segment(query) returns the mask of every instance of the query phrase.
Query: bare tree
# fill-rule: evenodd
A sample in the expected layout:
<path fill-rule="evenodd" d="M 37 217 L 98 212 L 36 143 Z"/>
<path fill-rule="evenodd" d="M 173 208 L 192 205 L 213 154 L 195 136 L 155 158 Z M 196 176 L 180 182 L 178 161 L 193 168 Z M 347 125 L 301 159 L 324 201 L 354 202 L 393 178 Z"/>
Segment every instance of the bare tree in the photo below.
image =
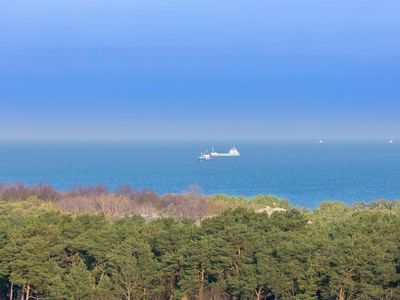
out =
<path fill-rule="evenodd" d="M 0 199 L 6 201 L 26 200 L 30 198 L 36 198 L 40 200 L 47 201 L 52 201 L 57 199 L 61 196 L 55 189 L 48 185 L 41 184 L 34 186 L 28 186 L 21 184 L 9 185 L 2 185 L 0 189 Z"/>
<path fill-rule="evenodd" d="M 108 188 L 104 185 L 80 185 L 73 187 L 70 192 L 74 194 L 75 194 L 83 196 L 90 196 L 94 197 L 102 195 L 107 195 L 110 193 L 109 192 Z"/>
<path fill-rule="evenodd" d="M 138 193 L 135 189 L 128 185 L 123 185 L 118 188 L 117 189 L 115 193 L 116 196 L 125 196 L 131 198 L 131 197 L 135 197 Z"/>
<path fill-rule="evenodd" d="M 130 208 L 130 203 L 129 198 L 122 196 L 117 196 L 102 195 L 95 198 L 95 202 L 96 208 L 99 212 L 104 213 L 105 216 L 112 219 L 114 218 L 126 216 L 129 214 Z"/>
<path fill-rule="evenodd" d="M 172 217 L 182 219 L 187 219 L 200 220 L 204 218 L 207 214 L 208 209 L 208 205 L 205 199 L 201 197 L 195 197 L 191 196 L 179 195 L 168 194 L 162 197 L 163 208 L 163 212 Z"/>
<path fill-rule="evenodd" d="M 203 195 L 203 191 L 202 187 L 198 184 L 189 184 L 182 192 L 182 194 L 190 195 L 195 196 L 199 196 Z"/>
<path fill-rule="evenodd" d="M 55 206 L 60 209 L 64 211 L 67 211 L 75 213 L 96 213 L 98 212 L 95 201 L 92 197 L 71 194 L 67 194 L 63 196 L 60 199 L 55 202 Z"/>

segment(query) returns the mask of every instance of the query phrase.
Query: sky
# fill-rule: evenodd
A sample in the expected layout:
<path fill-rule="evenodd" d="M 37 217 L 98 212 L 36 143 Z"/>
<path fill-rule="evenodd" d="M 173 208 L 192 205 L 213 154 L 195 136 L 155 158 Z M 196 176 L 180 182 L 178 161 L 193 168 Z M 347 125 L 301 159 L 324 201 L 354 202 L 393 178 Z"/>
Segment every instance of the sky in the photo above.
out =
<path fill-rule="evenodd" d="M 400 2 L 396 0 L 132 0 L 0 0 L 0 139 L 136 139 L 140 140 L 175 139 L 266 139 L 331 138 L 400 138 Z"/>

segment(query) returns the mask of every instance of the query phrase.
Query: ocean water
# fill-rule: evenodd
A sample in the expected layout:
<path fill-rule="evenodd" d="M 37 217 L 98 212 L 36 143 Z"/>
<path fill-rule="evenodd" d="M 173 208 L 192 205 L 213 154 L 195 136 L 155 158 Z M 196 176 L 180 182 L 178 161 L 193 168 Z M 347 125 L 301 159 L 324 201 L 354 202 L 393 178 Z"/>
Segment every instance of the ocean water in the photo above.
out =
<path fill-rule="evenodd" d="M 391 200 L 400 198 L 400 144 L 390 144 L 386 141 L 327 141 L 323 144 L 319 144 L 315 141 L 276 141 L 272 142 L 243 142 L 236 144 L 242 156 L 216 158 L 211 161 L 200 161 L 196 159 L 200 152 L 213 146 L 220 152 L 228 151 L 232 144 L 225 143 L 205 142 L 53 142 L 0 142 L 0 183 L 14 183 L 21 182 L 29 184 L 45 183 L 53 185 L 56 189 L 65 190 L 80 184 L 106 184 L 111 190 L 123 184 L 129 184 L 138 189 L 150 188 L 162 194 L 169 192 L 180 193 L 187 185 L 195 183 L 201 186 L 205 194 L 223 193 L 250 197 L 257 194 L 271 194 L 287 199 L 294 205 L 313 208 L 325 200 L 339 200 L 349 203 L 361 201 L 367 202 L 383 198 Z"/>

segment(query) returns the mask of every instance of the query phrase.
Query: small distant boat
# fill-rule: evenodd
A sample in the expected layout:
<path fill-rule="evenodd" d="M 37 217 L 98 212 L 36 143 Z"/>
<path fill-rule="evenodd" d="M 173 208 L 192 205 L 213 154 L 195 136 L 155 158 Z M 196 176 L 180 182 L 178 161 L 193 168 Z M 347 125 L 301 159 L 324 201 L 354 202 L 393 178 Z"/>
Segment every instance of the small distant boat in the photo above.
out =
<path fill-rule="evenodd" d="M 208 161 L 212 159 L 210 158 L 212 158 L 210 154 L 206 153 L 201 153 L 199 157 L 197 158 L 200 160 Z"/>
<path fill-rule="evenodd" d="M 390 139 L 392 140 L 389 140 L 389 144 L 394 144 L 394 140 Z"/>
<path fill-rule="evenodd" d="M 323 140 L 318 140 L 320 141 L 317 143 L 322 144 L 325 142 Z"/>

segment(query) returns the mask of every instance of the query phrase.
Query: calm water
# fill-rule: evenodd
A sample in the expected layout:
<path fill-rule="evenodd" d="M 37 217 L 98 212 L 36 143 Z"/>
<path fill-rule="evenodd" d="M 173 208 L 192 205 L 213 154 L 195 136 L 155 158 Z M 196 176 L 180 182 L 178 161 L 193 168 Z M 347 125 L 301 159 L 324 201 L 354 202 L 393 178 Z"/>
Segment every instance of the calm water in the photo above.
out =
<path fill-rule="evenodd" d="M 389 144 L 385 141 L 359 142 L 330 142 L 320 145 L 314 141 L 294 142 L 238 143 L 238 147 L 242 155 L 238 158 L 217 158 L 209 162 L 199 162 L 196 158 L 201 151 L 214 145 L 221 152 L 229 149 L 231 144 L 193 143 L 13 143 L 0 143 L 0 181 L 9 183 L 22 182 L 30 184 L 47 183 L 59 189 L 65 190 L 77 184 L 105 184 L 112 189 L 123 184 L 129 184 L 138 189 L 151 188 L 161 193 L 182 191 L 188 184 L 195 183 L 201 185 L 206 194 L 221 193 L 250 196 L 263 193 L 276 195 L 288 199 L 291 203 L 307 207 L 315 207 L 322 200 L 341 200 L 349 203 L 357 201 L 369 201 L 382 198 L 391 199 L 400 198 L 400 144 Z"/>

